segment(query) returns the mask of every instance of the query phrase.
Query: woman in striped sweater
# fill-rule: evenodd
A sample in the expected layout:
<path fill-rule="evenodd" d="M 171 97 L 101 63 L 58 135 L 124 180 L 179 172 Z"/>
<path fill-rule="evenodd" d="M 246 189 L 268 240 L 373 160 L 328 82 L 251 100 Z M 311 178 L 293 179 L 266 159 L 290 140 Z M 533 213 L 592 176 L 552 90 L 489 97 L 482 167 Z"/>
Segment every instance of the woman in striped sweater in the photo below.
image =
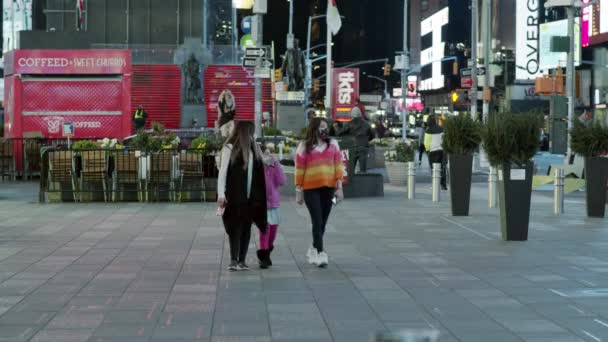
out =
<path fill-rule="evenodd" d="M 328 265 L 328 257 L 323 245 L 323 239 L 327 222 L 332 208 L 332 201 L 335 196 L 337 201 L 341 201 L 343 197 L 342 185 L 343 169 L 340 149 L 337 141 L 329 138 L 329 124 L 324 118 L 314 118 L 310 123 L 305 140 L 298 147 L 296 156 L 295 167 L 296 200 L 300 205 L 305 203 L 310 213 L 312 224 L 313 245 L 307 253 L 308 262 L 322 268 Z"/>

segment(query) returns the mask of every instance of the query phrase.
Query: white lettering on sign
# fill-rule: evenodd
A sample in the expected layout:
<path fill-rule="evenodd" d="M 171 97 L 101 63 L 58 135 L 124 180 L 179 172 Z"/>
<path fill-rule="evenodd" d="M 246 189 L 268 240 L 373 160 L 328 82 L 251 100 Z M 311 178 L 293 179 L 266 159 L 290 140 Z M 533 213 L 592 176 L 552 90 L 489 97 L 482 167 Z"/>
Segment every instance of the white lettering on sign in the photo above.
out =
<path fill-rule="evenodd" d="M 345 72 L 339 74 L 338 79 L 339 84 L 338 87 L 338 102 L 341 104 L 352 104 L 352 95 L 355 91 L 353 87 L 355 80 L 355 76 L 353 72 Z"/>
<path fill-rule="evenodd" d="M 50 116 L 44 118 L 43 121 L 45 121 L 47 125 L 48 133 L 55 134 L 59 133 L 62 126 L 66 119 L 62 116 Z M 102 126 L 101 122 L 97 121 L 82 121 L 80 122 L 74 122 L 73 124 L 74 128 L 90 128 L 88 129 L 97 128 L 101 128 Z"/>
<path fill-rule="evenodd" d="M 20 58 L 18 61 L 18 65 L 21 67 L 68 67 L 69 63 L 68 59 L 64 58 Z"/>
<path fill-rule="evenodd" d="M 27 58 L 19 58 L 17 62 L 19 67 L 37 67 L 60 68 L 64 68 L 70 66 L 74 66 L 80 68 L 103 67 L 124 67 L 128 64 L 125 59 L 120 57 L 104 58 L 75 58 L 71 59 L 63 58 Z"/>
<path fill-rule="evenodd" d="M 421 51 L 420 57 L 421 65 L 424 66 L 431 64 L 431 75 L 425 79 L 421 79 L 420 90 L 431 90 L 443 88 L 445 85 L 445 78 L 442 72 L 442 60 L 445 56 L 445 43 L 443 40 L 443 26 L 448 25 L 449 21 L 449 7 L 446 7 L 421 22 L 421 37 L 431 33 L 431 46 Z"/>
<path fill-rule="evenodd" d="M 518 67 L 516 69 L 516 79 L 521 80 L 535 79 L 540 70 L 539 63 L 539 0 L 517 0 L 516 7 L 516 62 Z"/>

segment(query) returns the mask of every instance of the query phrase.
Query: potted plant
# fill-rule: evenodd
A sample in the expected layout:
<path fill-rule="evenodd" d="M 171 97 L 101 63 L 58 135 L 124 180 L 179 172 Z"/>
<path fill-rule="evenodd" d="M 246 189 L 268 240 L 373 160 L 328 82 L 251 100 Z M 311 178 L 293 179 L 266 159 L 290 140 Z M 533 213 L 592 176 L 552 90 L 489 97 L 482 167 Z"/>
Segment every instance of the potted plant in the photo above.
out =
<path fill-rule="evenodd" d="M 469 115 L 462 114 L 460 115 L 451 117 L 444 122 L 444 129 L 443 148 L 449 159 L 449 169 L 450 179 L 454 180 L 450 185 L 452 216 L 468 216 L 469 212 L 473 156 L 481 142 L 481 124 L 477 122 Z"/>
<path fill-rule="evenodd" d="M 384 155 L 390 145 L 390 139 L 373 139 L 370 143 L 370 153 L 369 168 L 385 168 L 385 159 Z"/>
<path fill-rule="evenodd" d="M 407 162 L 414 161 L 414 157 L 416 148 L 415 143 L 411 141 L 398 141 L 392 148 L 388 149 L 385 153 L 386 167 L 390 183 L 393 185 L 399 185 L 403 186 L 406 184 L 407 176 Z"/>
<path fill-rule="evenodd" d="M 608 177 L 608 127 L 603 126 L 598 121 L 587 126 L 577 120 L 573 123 L 573 128 L 571 132 L 571 144 L 573 152 L 585 157 L 585 165 L 586 193 L 587 215 L 590 217 L 604 218 L 605 213 Z"/>
<path fill-rule="evenodd" d="M 539 147 L 541 120 L 537 114 L 523 114 L 499 113 L 491 116 L 482 133 L 483 144 L 490 164 L 498 169 L 499 177 L 499 191 L 501 226 L 502 238 L 507 241 L 525 241 L 528 237 L 528 233 L 532 187 L 532 181 L 534 164 L 532 160 Z"/>

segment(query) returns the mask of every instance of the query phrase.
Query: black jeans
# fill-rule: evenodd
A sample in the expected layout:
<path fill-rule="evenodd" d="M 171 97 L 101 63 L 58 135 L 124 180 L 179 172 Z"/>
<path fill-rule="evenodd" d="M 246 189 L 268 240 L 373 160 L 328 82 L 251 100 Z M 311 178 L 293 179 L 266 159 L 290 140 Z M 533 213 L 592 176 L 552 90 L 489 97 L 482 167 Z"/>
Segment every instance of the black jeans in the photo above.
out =
<path fill-rule="evenodd" d="M 432 168 L 434 163 L 438 163 L 441 164 L 441 186 L 443 189 L 447 188 L 446 172 L 444 160 L 444 153 L 441 149 L 440 151 L 436 151 L 430 152 L 428 154 L 429 162 L 432 170 Z"/>
<path fill-rule="evenodd" d="M 421 163 L 423 154 L 427 151 L 426 150 L 424 143 L 421 143 L 420 142 L 418 150 L 419 154 L 418 160 L 420 164 Z"/>
<path fill-rule="evenodd" d="M 356 167 L 358 161 L 359 163 L 359 168 L 361 173 L 367 173 L 367 164 L 369 151 L 369 147 L 352 147 L 352 152 L 349 157 L 350 157 L 350 171 L 349 169 L 350 174 L 354 174 Z"/>
<path fill-rule="evenodd" d="M 245 262 L 247 254 L 251 236 L 252 220 L 246 220 L 239 223 L 227 230 L 229 238 L 231 260 L 239 262 Z"/>
<path fill-rule="evenodd" d="M 332 201 L 336 189 L 325 187 L 317 189 L 309 190 L 304 190 L 304 197 L 305 203 L 309 211 L 312 223 L 313 248 L 316 248 L 319 253 L 323 251 L 323 237 L 325 232 L 326 226 L 332 207 Z"/>

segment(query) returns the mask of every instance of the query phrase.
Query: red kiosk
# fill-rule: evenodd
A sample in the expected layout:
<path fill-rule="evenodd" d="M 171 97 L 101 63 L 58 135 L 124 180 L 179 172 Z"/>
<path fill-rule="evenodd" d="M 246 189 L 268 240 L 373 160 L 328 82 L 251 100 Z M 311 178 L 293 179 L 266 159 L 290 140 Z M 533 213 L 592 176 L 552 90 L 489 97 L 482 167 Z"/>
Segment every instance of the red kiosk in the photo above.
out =
<path fill-rule="evenodd" d="M 63 123 L 71 122 L 74 129 L 73 137 L 77 139 L 90 138 L 123 138 L 131 135 L 131 115 L 130 111 L 131 85 L 131 55 L 129 50 L 14 50 L 5 54 L 5 93 L 4 97 L 5 117 L 5 137 L 15 139 L 14 149 L 17 162 L 17 169 L 21 170 L 22 138 L 35 136 L 45 138 L 62 138 Z"/>

